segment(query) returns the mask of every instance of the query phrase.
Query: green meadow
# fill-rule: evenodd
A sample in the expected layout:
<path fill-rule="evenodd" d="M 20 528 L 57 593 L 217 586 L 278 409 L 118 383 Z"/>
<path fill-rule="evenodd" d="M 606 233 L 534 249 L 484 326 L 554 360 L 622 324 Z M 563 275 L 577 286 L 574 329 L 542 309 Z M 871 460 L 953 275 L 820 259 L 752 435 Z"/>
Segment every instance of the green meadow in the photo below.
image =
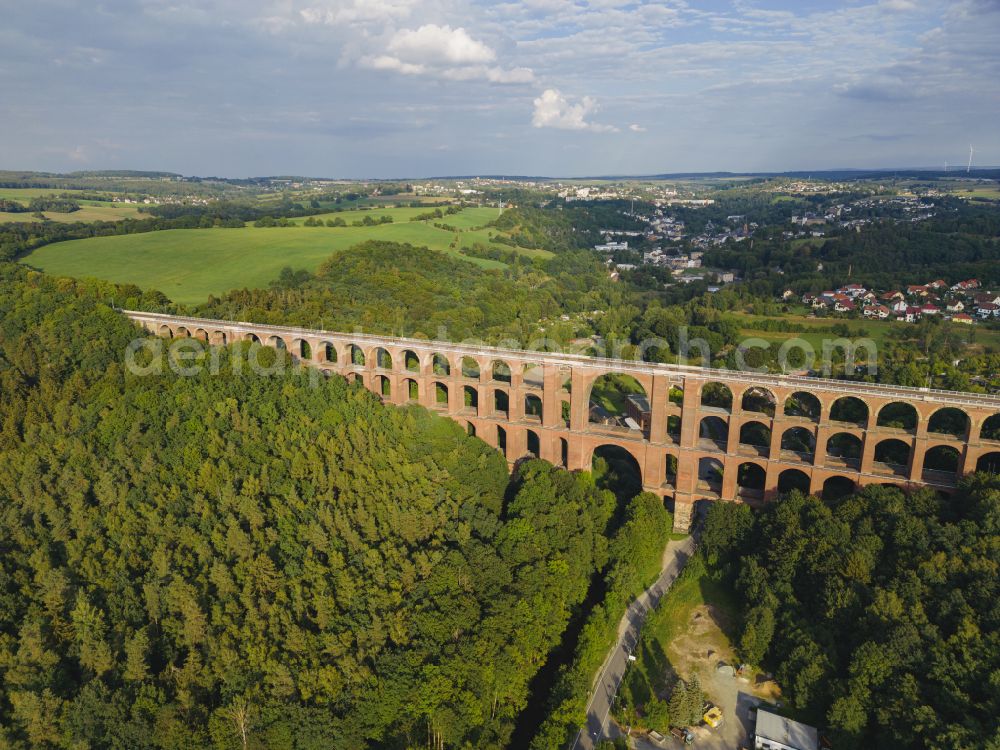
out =
<path fill-rule="evenodd" d="M 823 341 L 838 338 L 826 329 L 837 324 L 846 324 L 853 329 L 864 329 L 867 333 L 866 337 L 872 339 L 878 347 L 882 347 L 892 331 L 905 331 L 910 324 L 889 320 L 884 321 L 863 319 L 821 318 L 798 314 L 790 314 L 776 318 L 735 312 L 734 319 L 738 324 L 742 321 L 779 320 L 804 326 L 810 331 L 798 332 L 763 331 L 741 326 L 741 333 L 746 337 L 756 337 L 772 343 L 783 343 L 789 339 L 800 338 L 810 343 L 816 351 L 822 351 Z M 967 327 L 954 323 L 955 330 L 974 336 L 971 345 L 975 348 L 994 350 L 1000 349 L 1000 332 L 980 326 Z"/>
<path fill-rule="evenodd" d="M 94 202 L 81 202 L 82 208 L 76 211 L 68 213 L 50 212 L 42 212 L 46 218 L 53 221 L 63 223 L 105 221 L 117 221 L 128 218 L 137 219 L 149 218 L 147 214 L 140 214 L 137 207 L 133 206 L 117 205 L 109 203 L 101 204 Z M 0 212 L 0 223 L 25 222 L 33 222 L 39 220 L 30 213 L 22 213 Z"/>
<path fill-rule="evenodd" d="M 53 275 L 97 278 L 119 283 L 133 283 L 144 289 L 157 289 L 180 304 L 196 304 L 234 289 L 266 287 L 286 266 L 313 271 L 333 254 L 370 239 L 392 241 L 437 249 L 489 270 L 507 267 L 503 263 L 461 255 L 460 248 L 489 240 L 482 230 L 452 232 L 435 227 L 429 222 L 407 220 L 410 216 L 427 209 L 404 208 L 362 212 L 347 211 L 322 217 L 342 216 L 349 224 L 367 215 L 393 215 L 394 223 L 370 227 L 288 227 L 228 229 L 181 229 L 53 243 L 33 251 L 22 262 Z M 495 214 L 495 209 L 469 209 L 440 221 L 457 227 L 459 216 L 466 225 L 479 226 Z M 521 250 L 531 256 L 548 255 L 544 250 Z"/>
<path fill-rule="evenodd" d="M 82 209 L 70 213 L 46 212 L 42 214 L 49 220 L 66 223 L 71 222 L 116 221 L 128 218 L 145 218 L 139 212 L 137 206 L 116 204 L 111 201 L 79 201 Z M 0 199 L 16 201 L 26 206 L 35 198 L 63 194 L 71 196 L 76 192 L 87 194 L 83 191 L 47 188 L 43 189 L 24 189 L 0 188 Z M 32 222 L 37 220 L 31 213 L 0 212 L 0 223 L 21 222 Z"/>

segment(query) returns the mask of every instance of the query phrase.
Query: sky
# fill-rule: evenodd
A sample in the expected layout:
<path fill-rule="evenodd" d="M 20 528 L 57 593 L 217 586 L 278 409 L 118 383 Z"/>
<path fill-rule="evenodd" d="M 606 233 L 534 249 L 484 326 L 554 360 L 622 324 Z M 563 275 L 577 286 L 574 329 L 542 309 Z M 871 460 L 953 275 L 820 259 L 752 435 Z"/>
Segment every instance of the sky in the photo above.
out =
<path fill-rule="evenodd" d="M 770 171 L 965 165 L 973 144 L 975 165 L 1000 165 L 1000 0 L 769 0 L 636 2 L 629 0 L 109 0 L 0 0 L 0 170 L 145 169 L 205 176 L 303 175 L 320 177 L 377 178 L 489 174 L 570 176 L 709 171 Z"/>

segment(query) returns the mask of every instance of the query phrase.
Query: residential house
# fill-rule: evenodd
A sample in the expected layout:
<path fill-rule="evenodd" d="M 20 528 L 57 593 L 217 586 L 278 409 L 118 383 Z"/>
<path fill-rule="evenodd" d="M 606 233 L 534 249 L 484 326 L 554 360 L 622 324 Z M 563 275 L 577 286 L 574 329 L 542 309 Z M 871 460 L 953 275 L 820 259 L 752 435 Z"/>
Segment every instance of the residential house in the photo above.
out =
<path fill-rule="evenodd" d="M 622 241 L 616 242 L 612 241 L 594 246 L 594 251 L 601 252 L 611 253 L 622 250 L 627 250 L 629 246 L 627 241 Z"/>
<path fill-rule="evenodd" d="M 987 302 L 977 306 L 977 315 L 982 319 L 987 319 L 991 317 L 996 317 L 1000 316 L 1000 305 L 995 303 Z"/>
<path fill-rule="evenodd" d="M 630 394 L 625 398 L 626 415 L 633 420 L 641 430 L 648 431 L 651 420 L 651 409 L 648 399 L 645 395 L 637 394 Z"/>
<path fill-rule="evenodd" d="M 852 298 L 857 298 L 868 291 L 863 286 L 856 284 L 851 284 L 839 289 L 838 292 L 846 295 Z"/>
<path fill-rule="evenodd" d="M 980 282 L 976 279 L 969 279 L 971 280 L 962 281 L 957 283 L 951 287 L 952 291 L 968 292 L 980 288 Z"/>
<path fill-rule="evenodd" d="M 864 308 L 863 313 L 866 318 L 876 318 L 882 320 L 887 319 L 890 315 L 890 309 L 883 305 L 870 305 Z"/>

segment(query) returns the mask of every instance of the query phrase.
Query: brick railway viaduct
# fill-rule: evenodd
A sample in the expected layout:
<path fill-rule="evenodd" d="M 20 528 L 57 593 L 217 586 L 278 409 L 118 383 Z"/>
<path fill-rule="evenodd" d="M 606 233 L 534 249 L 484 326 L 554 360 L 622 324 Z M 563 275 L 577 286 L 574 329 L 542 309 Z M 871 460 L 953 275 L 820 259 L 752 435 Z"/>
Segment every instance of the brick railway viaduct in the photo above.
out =
<path fill-rule="evenodd" d="M 620 360 L 288 327 L 124 311 L 125 315 L 154 335 L 175 338 L 191 337 L 217 346 L 247 340 L 283 349 L 301 363 L 357 381 L 389 403 L 400 405 L 415 403 L 449 417 L 506 455 L 509 463 L 531 454 L 571 470 L 590 469 L 595 452 L 615 445 L 633 458 L 645 490 L 663 497 L 674 512 L 676 530 L 687 530 L 696 501 L 726 499 L 758 504 L 792 488 L 830 497 L 869 484 L 890 484 L 909 489 L 925 485 L 949 494 L 961 476 L 982 469 L 1000 472 L 1000 397 L 967 393 Z M 645 397 L 631 402 L 633 420 L 628 424 L 606 424 L 589 403 L 593 384 L 608 374 L 628 374 L 641 386 Z"/>

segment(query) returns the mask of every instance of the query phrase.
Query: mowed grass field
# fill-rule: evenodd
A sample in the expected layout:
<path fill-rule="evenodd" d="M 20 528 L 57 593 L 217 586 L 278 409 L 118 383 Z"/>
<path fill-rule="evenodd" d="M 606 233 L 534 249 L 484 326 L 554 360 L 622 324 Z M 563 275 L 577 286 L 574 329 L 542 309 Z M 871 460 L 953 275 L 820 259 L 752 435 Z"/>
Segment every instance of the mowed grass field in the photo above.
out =
<path fill-rule="evenodd" d="M 792 314 L 776 318 L 740 313 L 736 313 L 734 318 L 738 321 L 782 320 L 812 329 L 823 329 L 843 322 L 853 329 L 864 329 L 867 333 L 867 338 L 871 339 L 880 347 L 884 345 L 890 332 L 904 330 L 911 324 L 890 320 L 885 321 L 830 318 L 811 318 L 805 315 Z M 790 332 L 762 331 L 743 327 L 740 332 L 746 337 L 756 337 L 771 342 L 781 343 L 794 338 L 801 338 L 810 343 L 817 352 L 822 351 L 823 341 L 837 338 L 833 333 L 821 330 L 796 333 Z M 962 333 L 971 333 L 974 337 L 972 348 L 995 350 L 1000 349 L 1000 332 L 973 325 L 971 329 L 955 322 L 954 329 Z"/>
<path fill-rule="evenodd" d="M 111 202 L 86 200 L 79 202 L 82 208 L 72 213 L 44 212 L 44 216 L 52 221 L 67 223 L 73 222 L 116 221 L 127 218 L 145 218 L 147 215 L 140 214 L 136 205 L 122 205 Z M 18 189 L 0 188 L 0 199 L 13 200 L 27 206 L 33 198 L 62 194 L 73 195 L 75 191 L 58 189 Z M 0 223 L 21 222 L 30 222 L 38 220 L 30 213 L 15 212 L 0 212 Z M 87 193 L 79 191 L 81 195 Z"/>
<path fill-rule="evenodd" d="M 117 221 L 128 218 L 138 219 L 149 218 L 148 214 L 140 214 L 136 206 L 131 206 L 108 204 L 96 204 L 83 203 L 81 209 L 70 213 L 48 212 L 43 212 L 44 216 L 53 221 L 63 223 L 105 221 Z M 0 223 L 23 222 L 33 222 L 38 220 L 32 213 L 22 213 L 0 212 Z"/>
<path fill-rule="evenodd" d="M 227 229 L 181 229 L 62 242 L 42 247 L 23 258 L 25 264 L 57 276 L 98 278 L 118 283 L 133 283 L 144 289 L 157 289 L 180 304 L 196 304 L 234 289 L 267 287 L 285 266 L 312 271 L 334 254 L 367 240 L 395 241 L 439 250 L 486 269 L 502 269 L 504 263 L 461 255 L 459 248 L 473 244 L 464 231 L 453 232 L 436 228 L 429 222 L 402 221 L 371 227 L 291 227 Z M 486 217 L 472 212 L 480 209 L 467 209 L 471 214 L 462 218 L 466 223 L 474 224 Z M 338 214 L 350 222 L 361 218 L 369 212 L 345 212 Z M 387 209 L 374 215 L 421 211 L 416 209 Z M 544 251 L 523 250 L 530 255 L 550 255 Z M 463 214 L 446 217 L 455 220 Z"/>

